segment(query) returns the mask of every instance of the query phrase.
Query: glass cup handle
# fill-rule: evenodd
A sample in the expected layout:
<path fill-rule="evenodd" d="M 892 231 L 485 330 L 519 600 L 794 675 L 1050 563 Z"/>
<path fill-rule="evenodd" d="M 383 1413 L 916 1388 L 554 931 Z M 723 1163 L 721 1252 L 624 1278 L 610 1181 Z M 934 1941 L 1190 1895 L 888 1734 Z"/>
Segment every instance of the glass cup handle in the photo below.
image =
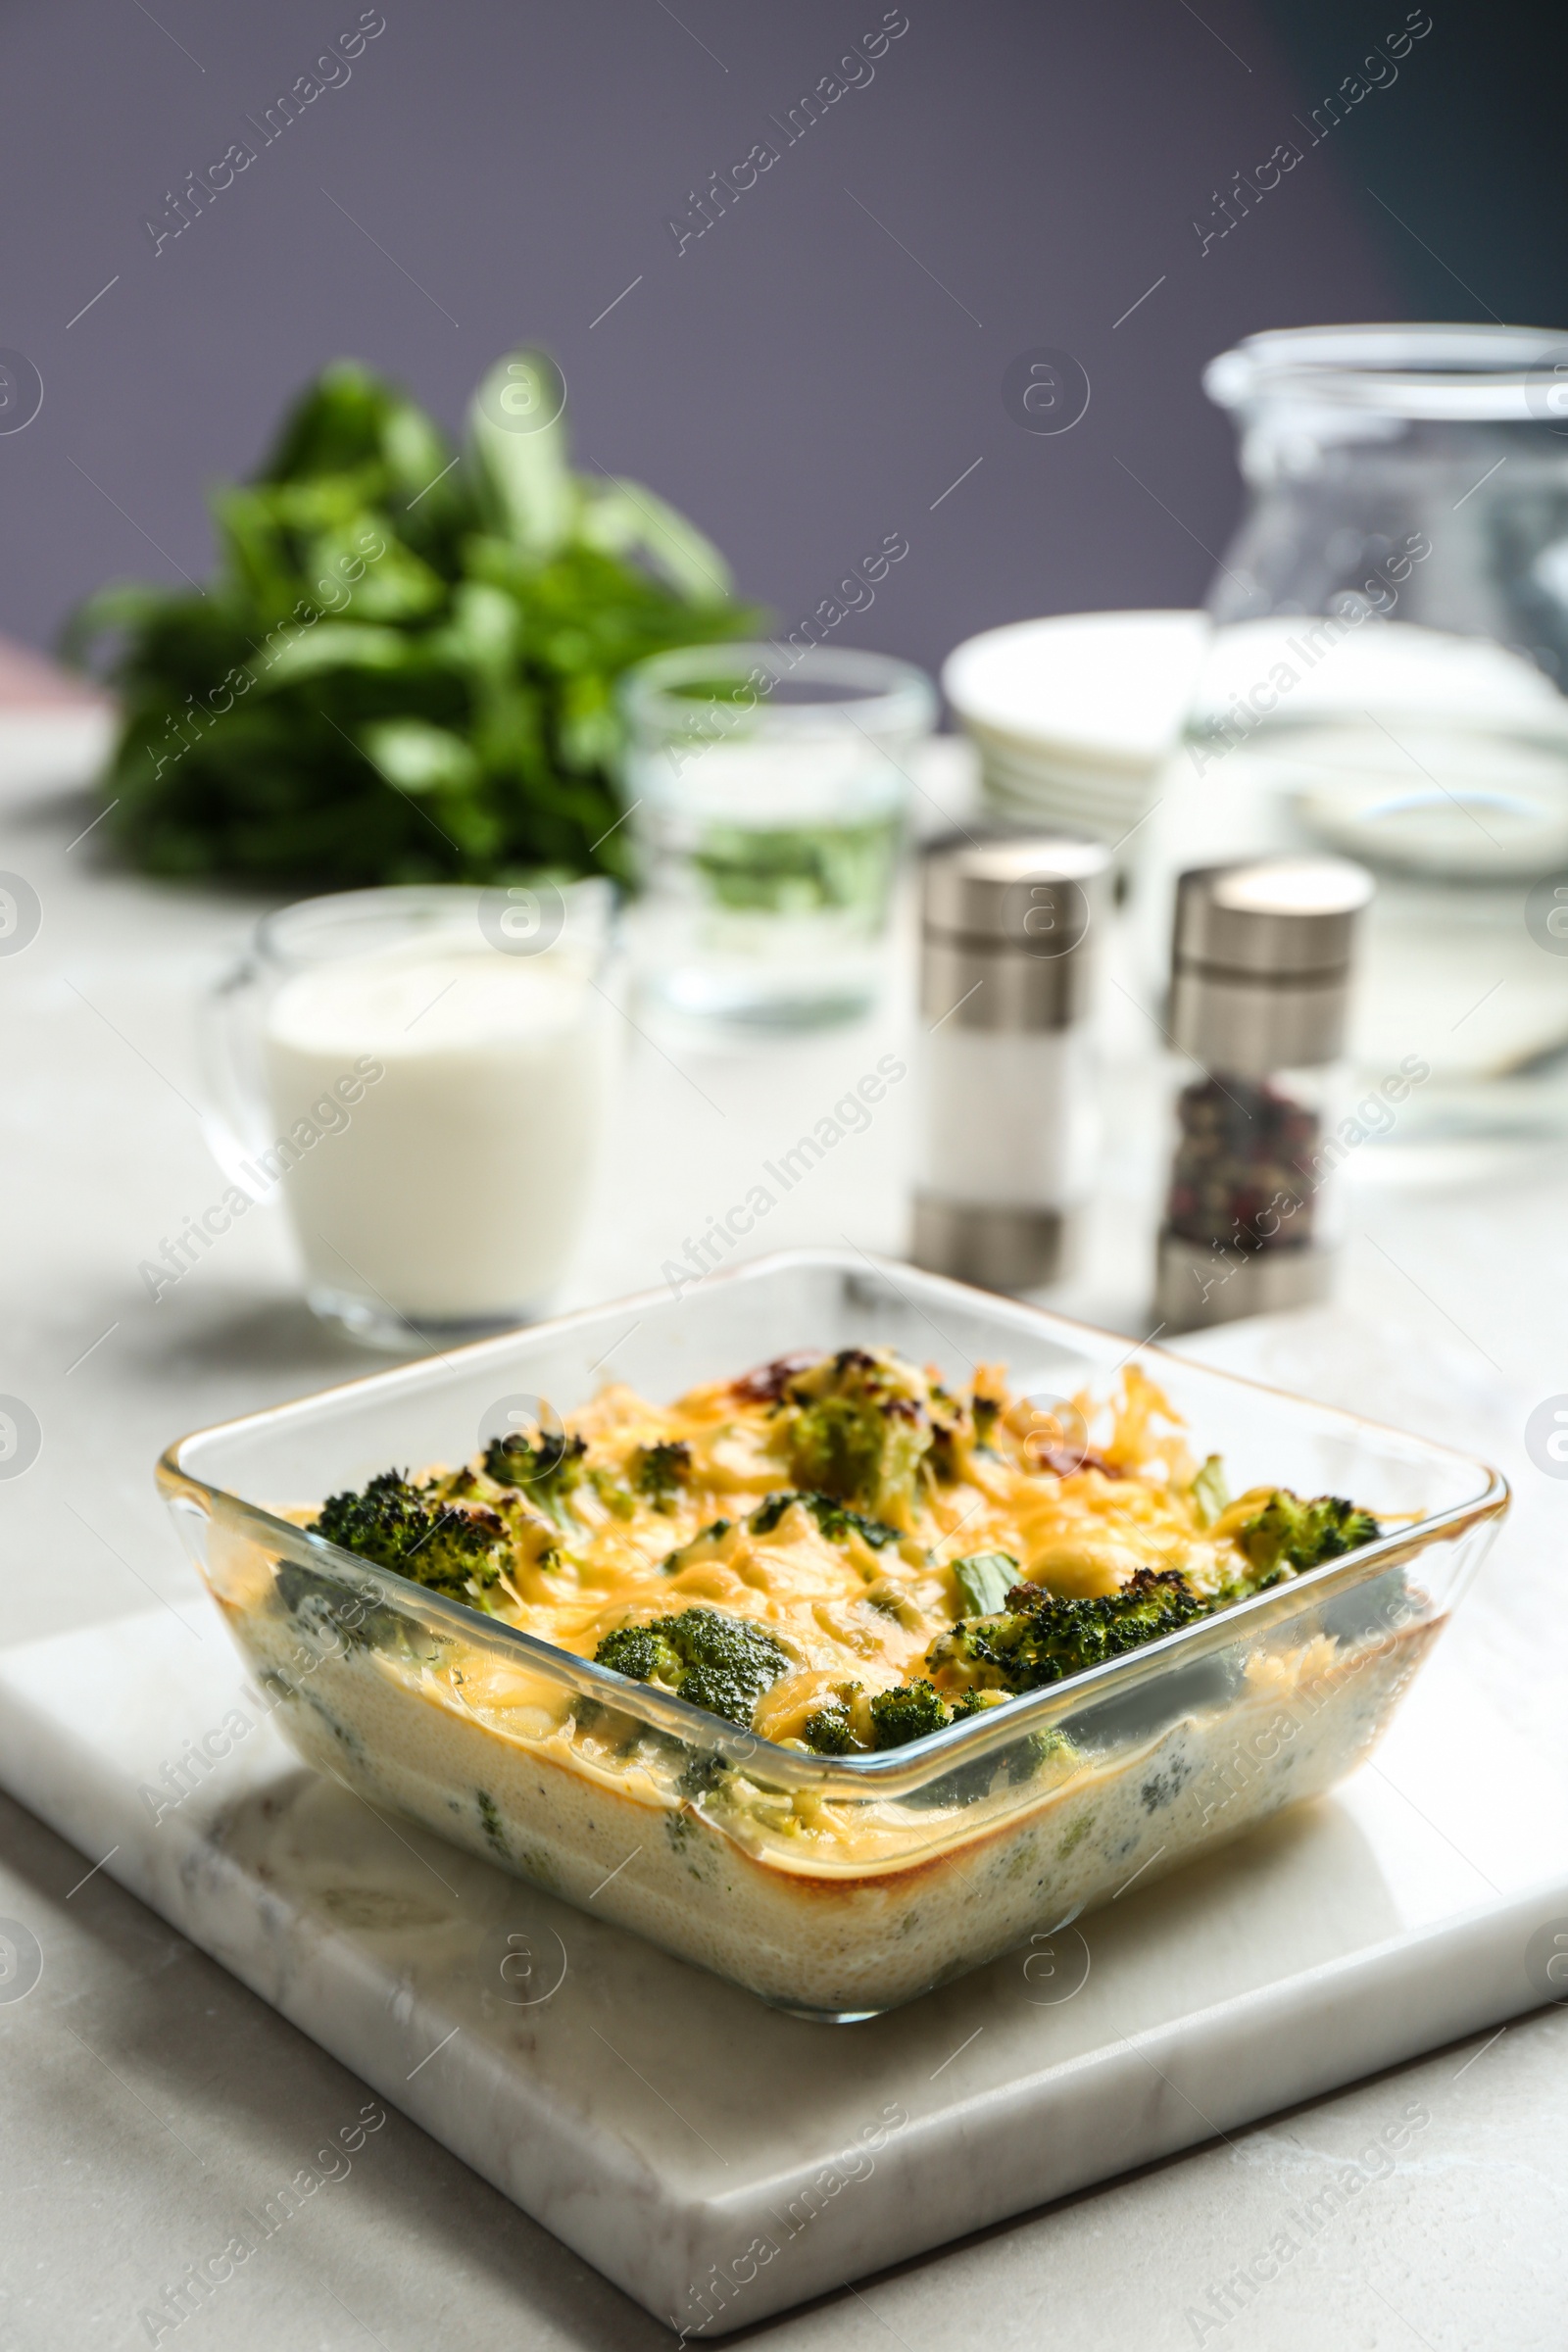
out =
<path fill-rule="evenodd" d="M 198 1044 L 202 1088 L 202 1124 L 207 1145 L 221 1171 L 253 1200 L 261 1200 L 271 1188 L 255 1162 L 273 1141 L 268 1131 L 268 1107 L 261 1057 L 259 1008 L 262 976 L 254 960 L 247 959 L 232 967 L 205 996 L 199 1010 Z"/>

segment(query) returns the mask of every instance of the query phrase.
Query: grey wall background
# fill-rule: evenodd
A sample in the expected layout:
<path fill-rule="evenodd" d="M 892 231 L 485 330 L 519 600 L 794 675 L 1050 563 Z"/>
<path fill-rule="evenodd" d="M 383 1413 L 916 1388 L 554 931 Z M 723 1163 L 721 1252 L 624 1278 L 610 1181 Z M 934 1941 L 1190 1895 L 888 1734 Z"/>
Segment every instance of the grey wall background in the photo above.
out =
<path fill-rule="evenodd" d="M 1019 0 L 906 0 L 908 31 L 707 235 L 678 255 L 663 222 L 715 169 L 727 169 L 883 15 L 882 0 L 383 0 L 385 31 L 186 231 L 156 254 L 142 223 L 192 169 L 206 167 L 361 14 L 354 0 L 9 0 L 0 19 L 0 344 L 24 350 L 44 377 L 44 409 L 24 432 L 0 437 L 0 630 L 45 645 L 75 599 L 112 576 L 202 576 L 209 556 L 204 488 L 254 464 L 287 396 L 328 357 L 352 353 L 401 377 L 450 427 L 486 363 L 522 336 L 548 343 L 566 370 L 579 459 L 642 477 L 701 520 L 787 627 L 889 530 L 906 534 L 911 554 L 844 635 L 933 662 L 970 630 L 1032 612 L 1198 600 L 1238 503 L 1229 430 L 1198 390 L 1200 364 L 1242 331 L 1271 324 L 1384 315 L 1547 315 L 1559 278 L 1562 234 L 1530 200 L 1532 156 L 1545 168 L 1553 134 L 1544 93 L 1562 83 L 1528 20 L 1445 10 L 1397 72 L 1206 254 L 1193 225 L 1238 170 L 1250 172 L 1406 14 L 1402 0 L 1302 9 L 1273 0 L 1118 0 L 1086 9 Z M 1001 399 L 1007 362 L 1038 344 L 1070 349 L 1094 387 L 1083 421 L 1056 438 L 1021 431 Z"/>

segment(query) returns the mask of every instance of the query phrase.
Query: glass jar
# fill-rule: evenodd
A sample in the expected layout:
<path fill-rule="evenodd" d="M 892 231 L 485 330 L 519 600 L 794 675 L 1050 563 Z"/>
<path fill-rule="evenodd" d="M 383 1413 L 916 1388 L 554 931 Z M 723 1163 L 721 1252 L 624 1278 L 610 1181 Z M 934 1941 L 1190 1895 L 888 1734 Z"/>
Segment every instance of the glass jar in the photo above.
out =
<path fill-rule="evenodd" d="M 1348 854 L 1377 876 L 1350 1049 L 1360 1081 L 1376 1085 L 1410 1060 L 1430 1069 L 1392 1133 L 1397 1142 L 1547 1136 L 1568 1129 L 1568 941 L 1548 929 L 1568 873 L 1568 344 L 1546 332 L 1472 325 L 1296 329 L 1252 337 L 1209 366 L 1204 389 L 1237 417 L 1251 503 L 1208 596 L 1214 635 L 1184 734 L 1163 774 L 1140 865 L 1139 904 L 1151 1003 L 1163 980 L 1176 874 L 1202 861 L 1285 851 Z"/>
<path fill-rule="evenodd" d="M 681 649 L 643 662 L 625 676 L 619 692 L 628 734 L 625 778 L 645 892 L 635 917 L 634 953 L 643 988 L 680 1014 L 765 1027 L 808 1027 L 855 1017 L 877 996 L 890 900 L 910 792 L 908 761 L 936 716 L 935 690 L 920 670 L 885 656 L 846 650 L 743 643 Z"/>

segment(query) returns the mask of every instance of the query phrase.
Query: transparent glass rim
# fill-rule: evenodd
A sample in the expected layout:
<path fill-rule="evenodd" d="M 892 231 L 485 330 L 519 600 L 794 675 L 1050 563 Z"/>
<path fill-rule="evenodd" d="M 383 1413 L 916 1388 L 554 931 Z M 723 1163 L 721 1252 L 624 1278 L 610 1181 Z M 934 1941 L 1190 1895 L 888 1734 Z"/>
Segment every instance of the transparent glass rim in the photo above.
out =
<path fill-rule="evenodd" d="M 500 902 L 512 888 L 554 894 L 563 902 L 566 926 L 577 936 L 602 941 L 608 933 L 616 896 L 612 882 L 600 875 L 563 881 L 541 875 L 513 885 L 428 884 L 390 885 L 318 896 L 270 911 L 256 926 L 255 947 L 258 957 L 270 967 L 284 969 L 379 953 L 410 938 L 470 932 L 476 946 L 487 944 L 480 917 L 487 901 Z"/>
<path fill-rule="evenodd" d="M 1568 382 L 1568 334 L 1549 329 L 1462 323 L 1333 325 L 1272 330 L 1250 336 L 1209 362 L 1201 378 L 1207 396 L 1223 410 L 1251 412 L 1275 403 L 1308 403 L 1371 412 L 1417 421 L 1561 421 L 1562 412 L 1550 395 Z"/>
<path fill-rule="evenodd" d="M 635 665 L 619 682 L 618 697 L 624 717 L 633 730 L 646 738 L 686 737 L 726 708 L 718 698 L 705 705 L 680 690 L 709 680 L 736 682 L 729 702 L 741 712 L 762 715 L 762 731 L 784 737 L 855 731 L 875 735 L 909 736 L 929 731 L 938 709 L 935 685 L 918 666 L 895 657 L 860 650 L 815 647 L 797 652 L 770 641 L 729 641 L 675 649 Z M 775 686 L 817 687 L 820 700 L 770 701 Z"/>

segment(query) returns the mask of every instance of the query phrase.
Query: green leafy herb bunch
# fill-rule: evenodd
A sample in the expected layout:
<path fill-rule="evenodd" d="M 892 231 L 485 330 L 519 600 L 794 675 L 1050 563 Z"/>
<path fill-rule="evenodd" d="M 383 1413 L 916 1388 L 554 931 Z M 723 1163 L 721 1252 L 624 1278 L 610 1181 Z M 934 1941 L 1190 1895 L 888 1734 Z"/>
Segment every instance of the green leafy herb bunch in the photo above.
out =
<path fill-rule="evenodd" d="M 723 559 L 691 524 L 651 492 L 629 481 L 574 472 L 568 464 L 563 378 L 544 355 L 523 349 L 497 362 L 475 392 L 462 455 L 408 396 L 353 362 L 330 366 L 293 408 L 257 478 L 213 497 L 219 565 L 204 591 L 115 585 L 88 600 L 69 625 L 67 653 L 99 665 L 120 692 L 124 721 L 103 793 L 122 851 L 148 872 L 318 890 L 427 881 L 504 882 L 542 869 L 630 876 L 630 852 L 616 781 L 615 679 L 631 663 L 669 647 L 746 634 L 758 616 L 734 603 Z"/>

